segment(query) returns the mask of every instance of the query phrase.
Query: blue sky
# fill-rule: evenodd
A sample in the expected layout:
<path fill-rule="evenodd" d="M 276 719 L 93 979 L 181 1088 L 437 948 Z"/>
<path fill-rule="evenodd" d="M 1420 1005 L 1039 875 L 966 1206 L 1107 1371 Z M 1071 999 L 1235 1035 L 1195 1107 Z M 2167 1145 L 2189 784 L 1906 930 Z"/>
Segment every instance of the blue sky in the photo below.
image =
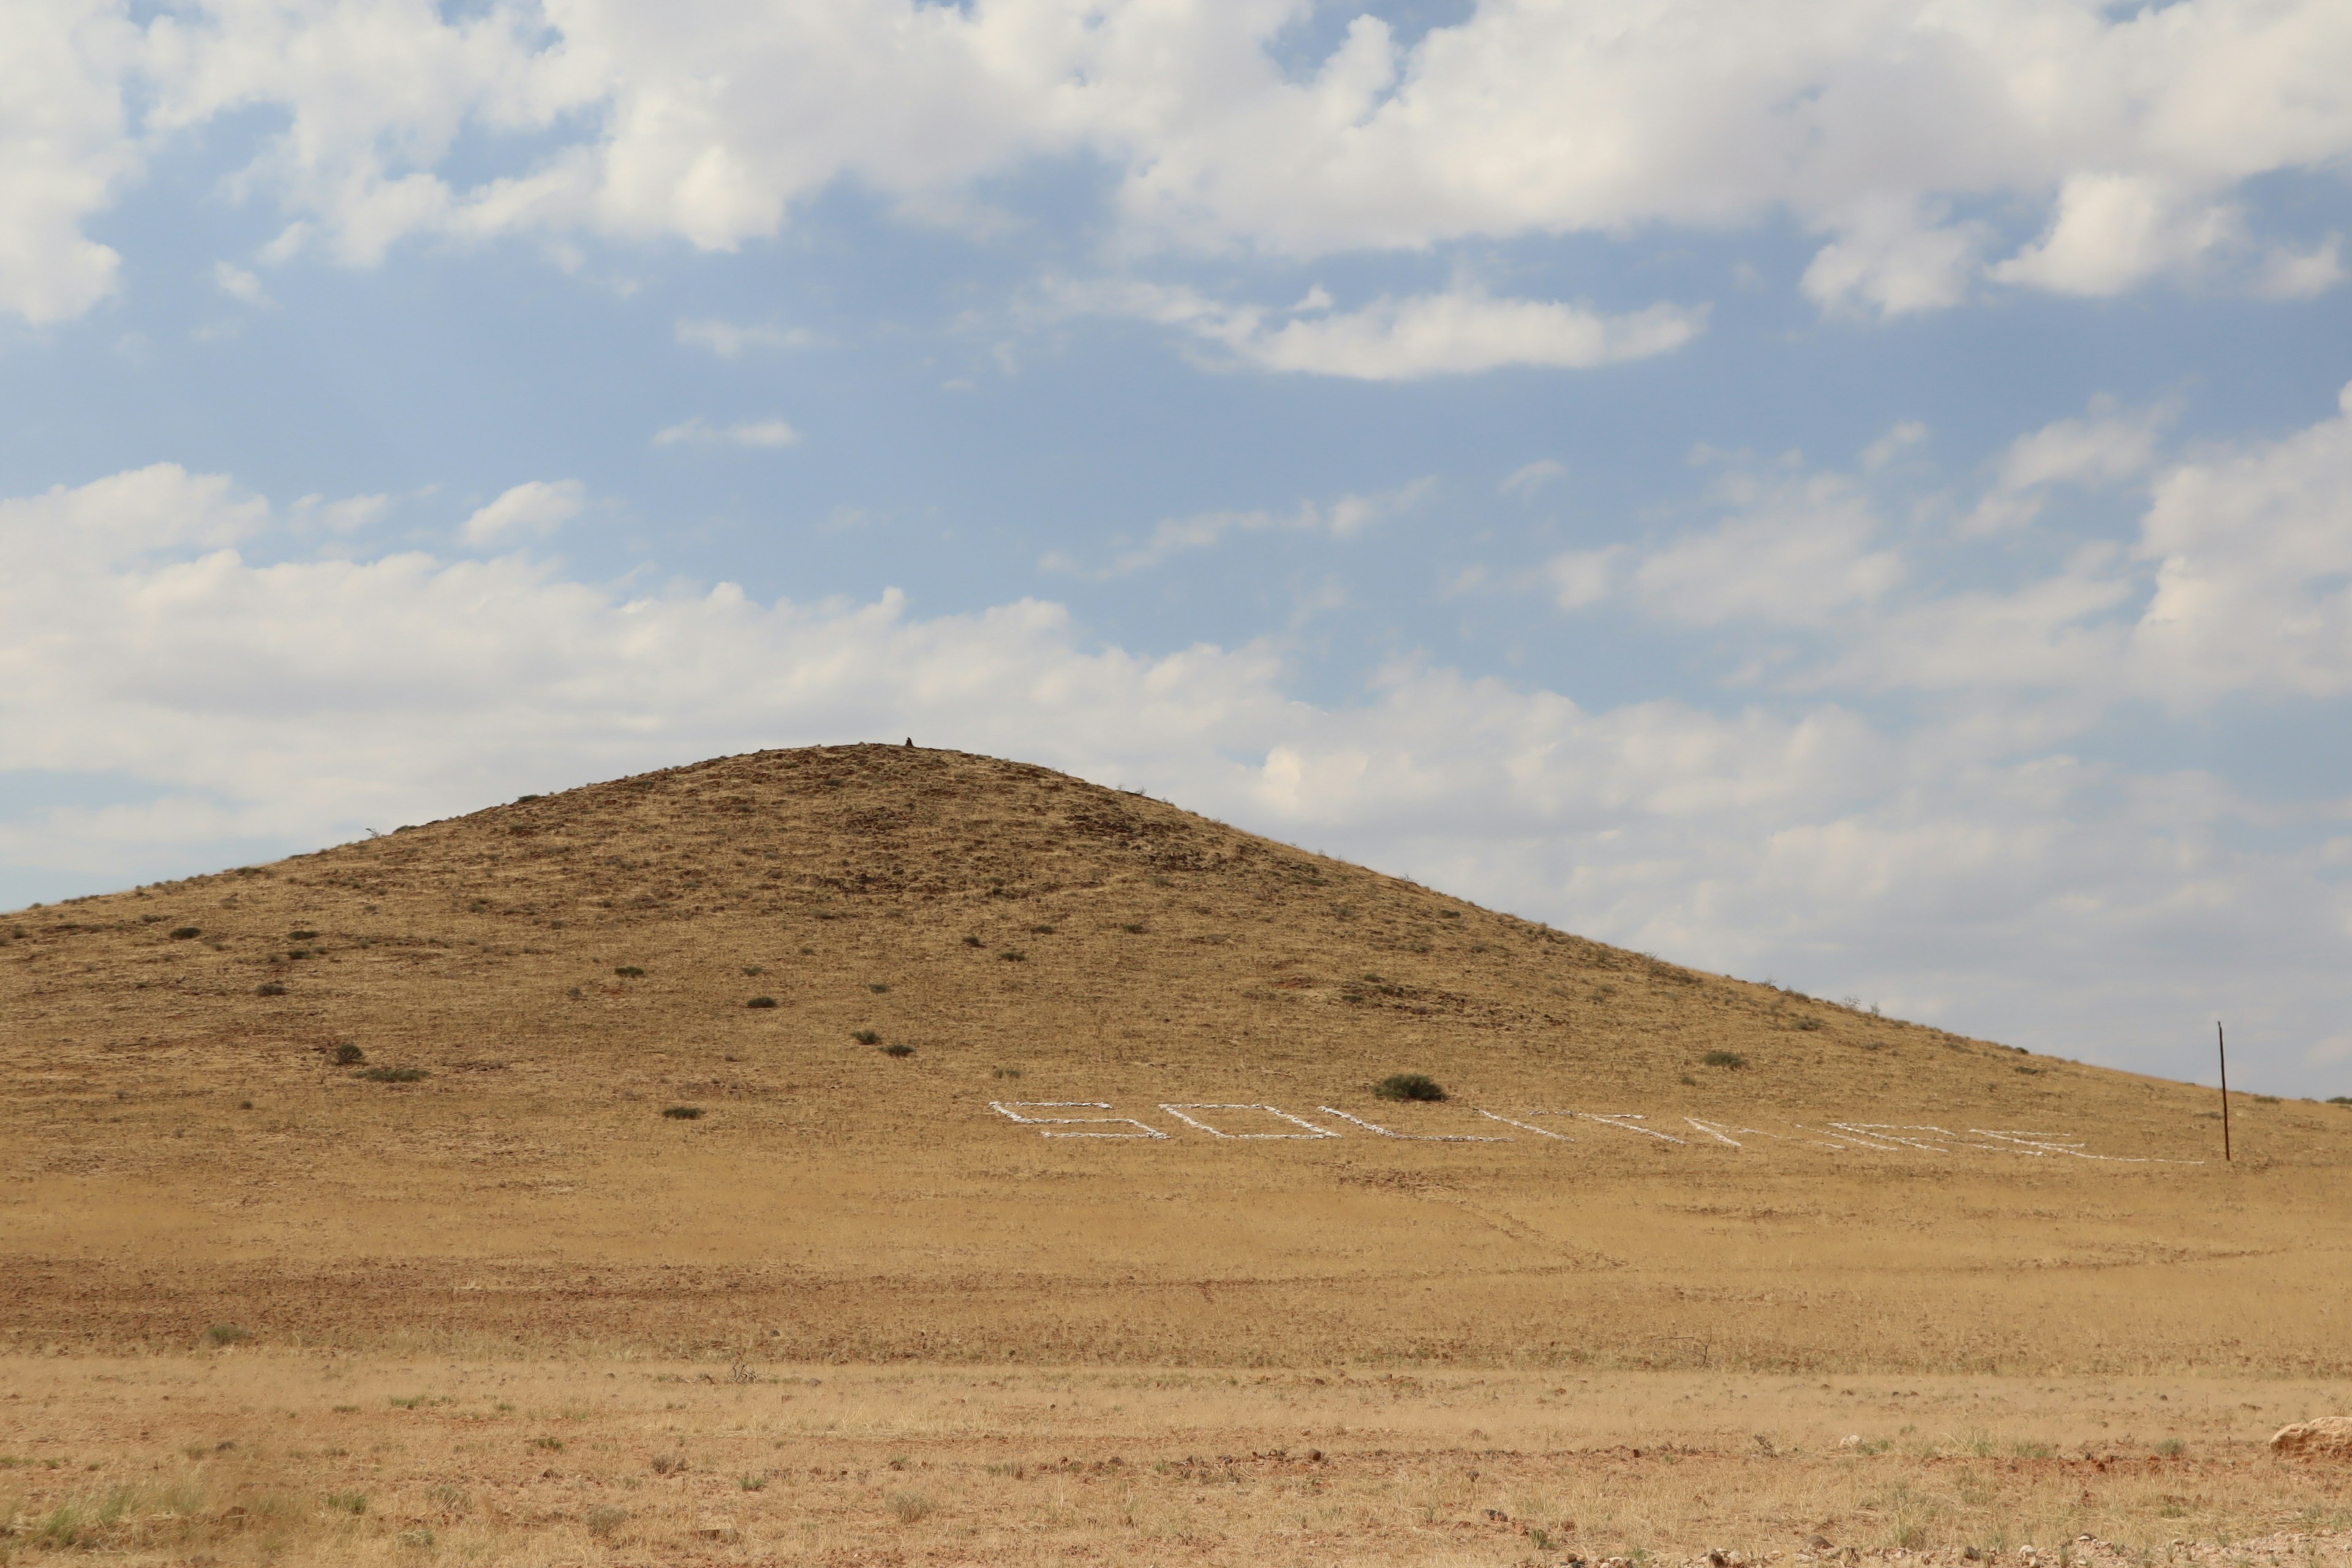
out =
<path fill-rule="evenodd" d="M 13 21 L 0 58 L 0 904 L 18 905 L 218 867 L 717 751 L 898 735 L 1044 761 L 1626 945 L 2082 1058 L 2198 1077 L 2220 1013 L 2261 1089 L 2352 1093 L 2352 288 L 2346 288 L 2352 17 L 2333 4 L 1664 5 L 893 3 L 446 5 L 358 0 L 79 5 Z"/>

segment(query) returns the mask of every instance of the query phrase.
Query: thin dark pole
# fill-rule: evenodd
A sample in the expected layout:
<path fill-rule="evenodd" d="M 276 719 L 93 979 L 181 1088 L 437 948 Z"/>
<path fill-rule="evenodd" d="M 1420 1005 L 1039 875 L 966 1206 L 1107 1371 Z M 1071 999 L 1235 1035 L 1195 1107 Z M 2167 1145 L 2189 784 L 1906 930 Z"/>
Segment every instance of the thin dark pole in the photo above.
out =
<path fill-rule="evenodd" d="M 2220 1059 L 2221 1110 L 2224 1127 L 2225 1163 L 2231 1160 L 2229 1105 L 2226 1071 L 2226 1044 L 2221 1023 L 2217 1018 L 2217 1050 Z"/>

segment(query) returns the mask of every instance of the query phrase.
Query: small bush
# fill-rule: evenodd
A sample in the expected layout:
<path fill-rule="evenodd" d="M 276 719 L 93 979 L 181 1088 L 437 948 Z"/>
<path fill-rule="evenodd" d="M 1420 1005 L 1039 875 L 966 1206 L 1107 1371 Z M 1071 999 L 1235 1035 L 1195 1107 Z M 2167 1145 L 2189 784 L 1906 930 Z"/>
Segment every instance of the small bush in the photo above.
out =
<path fill-rule="evenodd" d="M 911 1492 L 898 1492 L 891 1495 L 887 1500 L 887 1505 L 893 1516 L 902 1524 L 915 1524 L 933 1512 L 933 1505 L 929 1499 L 919 1493 Z"/>
<path fill-rule="evenodd" d="M 169 934 L 174 940 L 191 940 L 202 935 L 201 928 L 191 926 L 173 929 Z"/>
<path fill-rule="evenodd" d="M 748 977 L 757 977 L 765 974 L 765 969 L 763 965 L 752 964 L 742 966 L 742 973 Z"/>
<path fill-rule="evenodd" d="M 281 996 L 287 994 L 287 988 L 283 984 L 274 981 L 262 983 L 256 989 L 256 994 L 262 996 Z"/>
<path fill-rule="evenodd" d="M 311 930 L 296 930 L 289 932 L 289 940 L 295 942 L 308 942 L 315 940 L 320 933 Z"/>
<path fill-rule="evenodd" d="M 251 1331 L 236 1324 L 224 1322 L 212 1325 L 206 1331 L 205 1338 L 215 1346 L 227 1346 L 246 1342 L 253 1338 Z"/>
<path fill-rule="evenodd" d="M 873 994 L 887 994 L 891 989 L 889 983 L 868 983 L 867 989 Z"/>
<path fill-rule="evenodd" d="M 583 1518 L 583 1523 L 591 1534 L 602 1538 L 609 1537 L 624 1524 L 629 1517 L 625 1510 L 612 1505 L 604 1505 L 590 1510 Z"/>
<path fill-rule="evenodd" d="M 2326 1104 L 2352 1107 L 2352 1096 L 2336 1096 L 2327 1100 Z"/>
<path fill-rule="evenodd" d="M 333 1047 L 332 1058 L 335 1065 L 342 1067 L 355 1066 L 365 1061 L 365 1051 L 355 1043 L 344 1042 Z"/>
<path fill-rule="evenodd" d="M 851 1037 L 859 1044 L 870 1046 L 877 1046 L 882 1043 L 882 1037 L 878 1031 L 869 1028 L 862 1028 L 852 1032 Z"/>
<path fill-rule="evenodd" d="M 998 1067 L 993 1069 L 993 1076 L 998 1079 L 1020 1079 L 1023 1076 L 1023 1068 Z"/>
<path fill-rule="evenodd" d="M 1702 1065 L 1728 1069 L 1742 1069 L 1748 1066 L 1745 1057 L 1738 1052 L 1727 1050 L 1711 1050 L 1702 1057 Z"/>
<path fill-rule="evenodd" d="M 394 1538 L 398 1544 L 417 1549 L 425 1549 L 433 1546 L 436 1539 L 435 1532 L 429 1528 L 419 1527 L 400 1531 Z"/>
<path fill-rule="evenodd" d="M 884 1054 L 895 1058 L 905 1058 L 914 1054 L 916 1047 L 904 1042 L 893 1042 L 881 1047 Z"/>
<path fill-rule="evenodd" d="M 985 947 L 985 944 L 982 938 L 975 934 L 967 934 L 961 939 L 964 945 L 974 948 Z"/>
<path fill-rule="evenodd" d="M 1429 1076 L 1418 1073 L 1396 1073 L 1387 1077 L 1374 1086 L 1375 1093 L 1381 1099 L 1399 1101 L 1442 1101 L 1448 1098 L 1446 1091 Z"/>
<path fill-rule="evenodd" d="M 1142 922 L 1129 922 L 1122 924 L 1119 928 L 1122 931 L 1132 934 L 1142 934 L 1146 932 L 1147 927 Z"/>
<path fill-rule="evenodd" d="M 238 1102 L 238 1109 L 242 1110 L 250 1110 L 255 1109 L 255 1102 L 248 1098 Z"/>
<path fill-rule="evenodd" d="M 688 1468 L 687 1459 L 681 1455 L 656 1456 L 651 1462 L 651 1467 L 656 1475 L 683 1474 Z"/>
<path fill-rule="evenodd" d="M 368 1505 L 368 1498 L 364 1493 L 354 1491 L 340 1491 L 327 1494 L 326 1506 L 331 1510 L 357 1516 L 364 1514 Z"/>
<path fill-rule="evenodd" d="M 430 1076 L 426 1069 L 408 1067 L 380 1066 L 365 1069 L 360 1076 L 366 1080 L 385 1083 L 409 1083 L 420 1081 Z"/>
<path fill-rule="evenodd" d="M 616 976 L 626 978 L 643 977 L 646 972 L 643 967 L 635 965 L 616 966 L 614 972 Z"/>
<path fill-rule="evenodd" d="M 746 1474 L 738 1477 L 738 1484 L 740 1490 L 756 1492 L 763 1489 L 768 1483 L 765 1477 Z"/>
<path fill-rule="evenodd" d="M 530 1440 L 529 1446 L 533 1448 L 554 1452 L 562 1452 L 566 1445 L 561 1438 L 550 1436 L 541 1436 Z"/>
<path fill-rule="evenodd" d="M 779 1005 L 777 999 L 772 996 L 762 995 L 751 998 L 746 1004 L 747 1007 L 754 1009 L 772 1009 Z"/>
<path fill-rule="evenodd" d="M 1010 963 L 1020 963 L 1027 961 L 1025 952 L 1017 949 L 1007 949 L 999 952 L 998 956 L 1003 961 Z"/>
<path fill-rule="evenodd" d="M 704 1114 L 703 1109 L 698 1106 L 687 1105 L 676 1105 L 666 1108 L 661 1114 L 666 1118 L 683 1121 L 699 1120 Z"/>
<path fill-rule="evenodd" d="M 1033 924 L 1029 929 L 1031 934 L 1055 934 L 1057 929 L 1053 924 L 1047 923 Z"/>

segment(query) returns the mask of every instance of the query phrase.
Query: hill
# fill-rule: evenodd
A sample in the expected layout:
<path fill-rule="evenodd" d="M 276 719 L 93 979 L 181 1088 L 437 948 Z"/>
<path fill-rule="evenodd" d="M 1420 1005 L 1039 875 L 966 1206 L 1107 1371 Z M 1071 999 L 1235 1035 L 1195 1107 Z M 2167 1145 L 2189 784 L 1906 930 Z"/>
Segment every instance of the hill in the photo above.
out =
<path fill-rule="evenodd" d="M 2326 1215 L 2343 1212 L 2352 1113 L 2301 1102 L 2242 1102 L 2239 1165 L 2221 1167 L 2210 1092 L 2044 1058 L 1618 950 L 1034 766 L 906 746 L 847 746 L 747 754 L 522 801 L 288 860 L 0 917 L 0 1329 L 16 1347 L 179 1345 L 221 1322 L 288 1344 L 593 1346 L 923 1359 L 1599 1361 L 1607 1364 L 2105 1369 L 2221 1361 L 2255 1370 L 2341 1371 L 2351 1360 L 2326 1317 L 2345 1258 Z M 1425 1074 L 1445 1100 L 1395 1102 L 1375 1087 L 1393 1074 Z M 2250 1326 L 2232 1303 L 2259 1279 L 2268 1310 Z"/>

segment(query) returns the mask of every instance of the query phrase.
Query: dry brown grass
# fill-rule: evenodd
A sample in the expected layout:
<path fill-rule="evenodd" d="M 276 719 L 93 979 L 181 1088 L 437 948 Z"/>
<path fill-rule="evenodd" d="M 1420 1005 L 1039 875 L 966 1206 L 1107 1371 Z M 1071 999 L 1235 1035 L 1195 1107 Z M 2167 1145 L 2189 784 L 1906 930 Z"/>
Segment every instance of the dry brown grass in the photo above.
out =
<path fill-rule="evenodd" d="M 815 1561 L 1050 1563 L 1092 1553 L 1135 1561 L 1515 1563 L 1580 1556 L 1787 1555 L 1814 1532 L 1857 1550 L 2062 1548 L 2087 1531 L 2130 1557 L 2164 1558 L 2174 1542 L 2352 1528 L 2345 1470 L 2272 1460 L 2259 1440 L 2278 1421 L 2318 1408 L 2341 1389 L 2220 1380 L 1852 1379 L 1826 1383 L 1751 1375 L 1282 1373 L 1163 1369 L 1003 1372 L 644 1363 L 396 1362 L 234 1352 L 202 1357 L 10 1362 L 5 1560 L 99 1546 L 122 1561 L 573 1563 Z"/>
<path fill-rule="evenodd" d="M 2207 1093 L 2038 1057 L 1607 948 L 1037 769 L 949 753 L 870 747 L 755 755 L 553 796 L 265 867 L 1 917 L 0 1453 L 89 1453 L 101 1469 L 0 1471 L 26 1493 L 9 1550 L 28 1552 L 60 1505 L 122 1552 L 338 1560 L 427 1550 L 534 1562 L 901 1551 L 908 1561 L 1048 1558 L 1077 1542 L 1144 1558 L 1488 1562 L 1571 1517 L 1580 1551 L 1748 1541 L 1832 1519 L 1856 1542 L 2182 1523 L 2209 1536 L 2297 1515 L 2311 1483 L 2246 1454 L 2256 1420 L 2180 1428 L 2186 1460 L 2141 1454 L 2171 1397 L 2263 1422 L 2352 1374 L 2345 1293 L 2352 1110 L 2242 1100 L 2236 1166 L 2219 1165 Z M 1885 1454 L 1831 1450 L 1845 1398 L 1893 1399 L 1891 1378 L 1938 1403 Z M 1100 1101 L 1169 1137 L 1051 1140 L 989 1101 Z M 1219 1140 L 1161 1106 L 1275 1104 L 1342 1137 Z M 1432 1075 L 1446 1102 L 1395 1104 L 1374 1087 L 1400 1071 Z M 1261 1111 L 1193 1111 L 1227 1131 L 1297 1131 Z M 1643 1113 L 1660 1140 L 1565 1111 Z M 2063 1133 L 2071 1144 L 2007 1145 L 1976 1130 Z M 737 1362 L 793 1384 L 725 1384 Z M 1994 1452 L 1926 1452 L 1980 1431 Z M 672 1435 L 685 1471 L 647 1468 Z M 394 1411 L 393 1392 L 457 1401 Z"/>

